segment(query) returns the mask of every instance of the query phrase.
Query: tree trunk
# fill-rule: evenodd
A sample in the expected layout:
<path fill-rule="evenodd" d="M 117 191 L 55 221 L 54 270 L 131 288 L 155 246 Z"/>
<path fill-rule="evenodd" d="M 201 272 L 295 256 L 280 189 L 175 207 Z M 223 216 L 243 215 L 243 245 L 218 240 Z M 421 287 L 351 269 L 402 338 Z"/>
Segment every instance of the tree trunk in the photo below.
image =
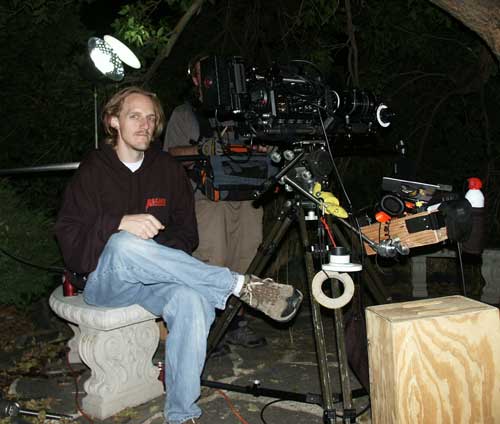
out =
<path fill-rule="evenodd" d="M 498 60 L 500 60 L 500 5 L 498 0 L 463 0 L 459 1 L 453 0 L 430 0 L 430 2 L 436 5 L 452 15 L 477 34 L 484 40 Z"/>

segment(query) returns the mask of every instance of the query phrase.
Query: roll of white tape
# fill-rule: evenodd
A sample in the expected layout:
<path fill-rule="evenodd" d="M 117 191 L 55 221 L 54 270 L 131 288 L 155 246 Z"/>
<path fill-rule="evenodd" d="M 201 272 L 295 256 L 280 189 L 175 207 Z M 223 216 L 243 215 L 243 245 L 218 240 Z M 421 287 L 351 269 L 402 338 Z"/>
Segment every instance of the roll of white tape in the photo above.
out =
<path fill-rule="evenodd" d="M 312 283 L 312 293 L 315 300 L 321 305 L 330 309 L 337 309 L 344 306 L 352 299 L 354 292 L 354 284 L 352 279 L 348 273 L 340 273 L 332 271 L 320 271 L 314 276 Z M 332 298 L 328 296 L 323 292 L 322 287 L 323 283 L 328 279 L 335 279 L 339 281 L 343 284 L 344 288 L 342 295 L 337 298 Z"/>

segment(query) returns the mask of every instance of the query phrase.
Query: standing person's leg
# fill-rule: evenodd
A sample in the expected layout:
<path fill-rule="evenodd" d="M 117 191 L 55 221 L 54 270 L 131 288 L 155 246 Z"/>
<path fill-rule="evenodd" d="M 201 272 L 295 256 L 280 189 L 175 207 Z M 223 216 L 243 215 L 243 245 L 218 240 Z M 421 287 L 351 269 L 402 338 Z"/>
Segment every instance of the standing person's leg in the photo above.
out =
<path fill-rule="evenodd" d="M 196 212 L 198 225 L 199 243 L 198 249 L 194 252 L 194 256 L 207 263 L 231 268 L 241 273 L 245 273 L 253 258 L 262 240 L 262 208 L 254 208 L 251 201 L 236 202 L 232 201 L 226 201 L 214 202 L 207 199 L 198 199 L 196 203 Z M 212 352 L 212 356 L 220 356 L 228 353 L 230 349 L 225 342 L 250 348 L 260 347 L 266 345 L 266 339 L 247 325 L 247 321 L 244 317 L 244 308 L 240 308 L 239 314 L 230 322 L 226 335 Z"/>
<path fill-rule="evenodd" d="M 195 206 L 198 228 L 199 243 L 198 247 L 193 253 L 194 256 L 205 263 L 220 266 L 226 266 L 227 248 L 227 241 L 225 229 L 225 202 L 214 202 L 204 198 L 196 199 Z M 211 353 L 211 357 L 219 357 L 228 354 L 230 350 L 229 346 L 222 340 Z"/>
<path fill-rule="evenodd" d="M 227 256 L 225 265 L 238 272 L 245 273 L 253 260 L 262 241 L 262 231 L 263 209 L 254 207 L 252 201 L 240 201 L 238 202 L 224 202 L 225 226 L 225 233 L 228 241 Z M 267 343 L 265 337 L 258 333 L 249 326 L 247 318 L 245 316 L 245 307 L 243 307 L 231 323 L 228 329 L 225 339 L 229 344 L 243 346 L 249 348 L 255 348 L 265 346 Z"/>
<path fill-rule="evenodd" d="M 225 229 L 226 225 L 225 206 L 225 202 L 214 202 L 207 199 L 198 199 L 195 204 L 195 208 L 198 227 L 199 244 L 197 249 L 193 252 L 193 256 L 208 264 L 226 267 L 226 259 L 228 255 L 227 235 Z"/>
<path fill-rule="evenodd" d="M 213 202 L 207 199 L 196 200 L 196 213 L 198 225 L 199 245 L 193 255 L 204 262 L 211 264 L 229 268 L 234 271 L 242 274 L 246 272 L 262 241 L 262 230 L 263 208 L 254 208 L 251 201 L 234 202 L 230 201 Z"/>
<path fill-rule="evenodd" d="M 169 331 L 166 341 L 165 360 L 165 372 L 166 396 L 164 413 L 168 423 L 173 424 L 181 423 L 191 418 L 198 418 L 201 414 L 201 409 L 195 404 L 200 395 L 200 380 L 206 356 L 207 340 L 209 330 L 215 315 L 215 309 L 202 296 L 193 289 L 179 285 L 158 285 L 147 286 L 148 291 L 145 295 L 144 299 L 139 302 L 144 308 L 157 315 L 161 315 L 166 323 Z"/>
<path fill-rule="evenodd" d="M 248 268 L 256 254 L 259 247 L 262 242 L 263 224 L 263 207 L 255 208 L 252 201 L 242 201 L 240 202 L 227 202 L 226 213 L 226 232 L 228 240 L 228 258 L 225 265 L 234 271 L 245 274 Z"/>

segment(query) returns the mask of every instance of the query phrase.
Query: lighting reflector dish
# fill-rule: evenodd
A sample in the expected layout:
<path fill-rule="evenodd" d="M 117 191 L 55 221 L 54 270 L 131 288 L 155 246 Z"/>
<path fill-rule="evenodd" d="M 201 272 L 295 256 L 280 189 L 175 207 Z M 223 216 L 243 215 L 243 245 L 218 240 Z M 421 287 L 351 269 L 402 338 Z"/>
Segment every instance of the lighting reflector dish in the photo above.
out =
<path fill-rule="evenodd" d="M 105 35 L 104 38 L 105 43 L 109 45 L 120 59 L 123 62 L 129 66 L 135 69 L 141 69 L 141 64 L 139 60 L 135 54 L 123 43 L 117 39 L 109 35 Z"/>
<path fill-rule="evenodd" d="M 102 74 L 115 81 L 121 81 L 124 77 L 124 70 L 122 62 L 118 56 L 108 44 L 103 40 L 97 37 L 93 37 L 88 40 L 88 48 L 89 54 L 95 66 Z"/>

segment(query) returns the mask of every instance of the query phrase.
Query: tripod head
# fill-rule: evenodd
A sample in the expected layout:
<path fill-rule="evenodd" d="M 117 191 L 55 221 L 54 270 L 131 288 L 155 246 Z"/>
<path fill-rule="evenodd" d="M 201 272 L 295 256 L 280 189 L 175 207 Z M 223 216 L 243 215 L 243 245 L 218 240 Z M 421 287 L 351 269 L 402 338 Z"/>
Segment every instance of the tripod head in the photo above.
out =
<path fill-rule="evenodd" d="M 340 207 L 337 199 L 330 192 L 318 192 L 316 187 L 327 186 L 332 171 L 336 170 L 332 155 L 327 150 L 324 143 L 313 142 L 298 146 L 294 149 L 282 151 L 279 155 L 279 159 L 283 166 L 279 172 L 264 183 L 261 190 L 255 192 L 255 198 L 259 198 L 268 190 L 278 184 L 282 184 L 287 192 L 295 192 L 316 206 L 322 214 L 332 214 L 344 226 L 364 240 L 378 255 L 385 257 L 394 257 L 398 254 L 405 255 L 409 254 L 409 248 L 397 238 L 376 242 L 364 234 L 359 227 L 352 225 L 346 220 L 349 214 L 342 215 L 344 209 Z M 332 208 L 332 197 L 335 204 Z"/>

